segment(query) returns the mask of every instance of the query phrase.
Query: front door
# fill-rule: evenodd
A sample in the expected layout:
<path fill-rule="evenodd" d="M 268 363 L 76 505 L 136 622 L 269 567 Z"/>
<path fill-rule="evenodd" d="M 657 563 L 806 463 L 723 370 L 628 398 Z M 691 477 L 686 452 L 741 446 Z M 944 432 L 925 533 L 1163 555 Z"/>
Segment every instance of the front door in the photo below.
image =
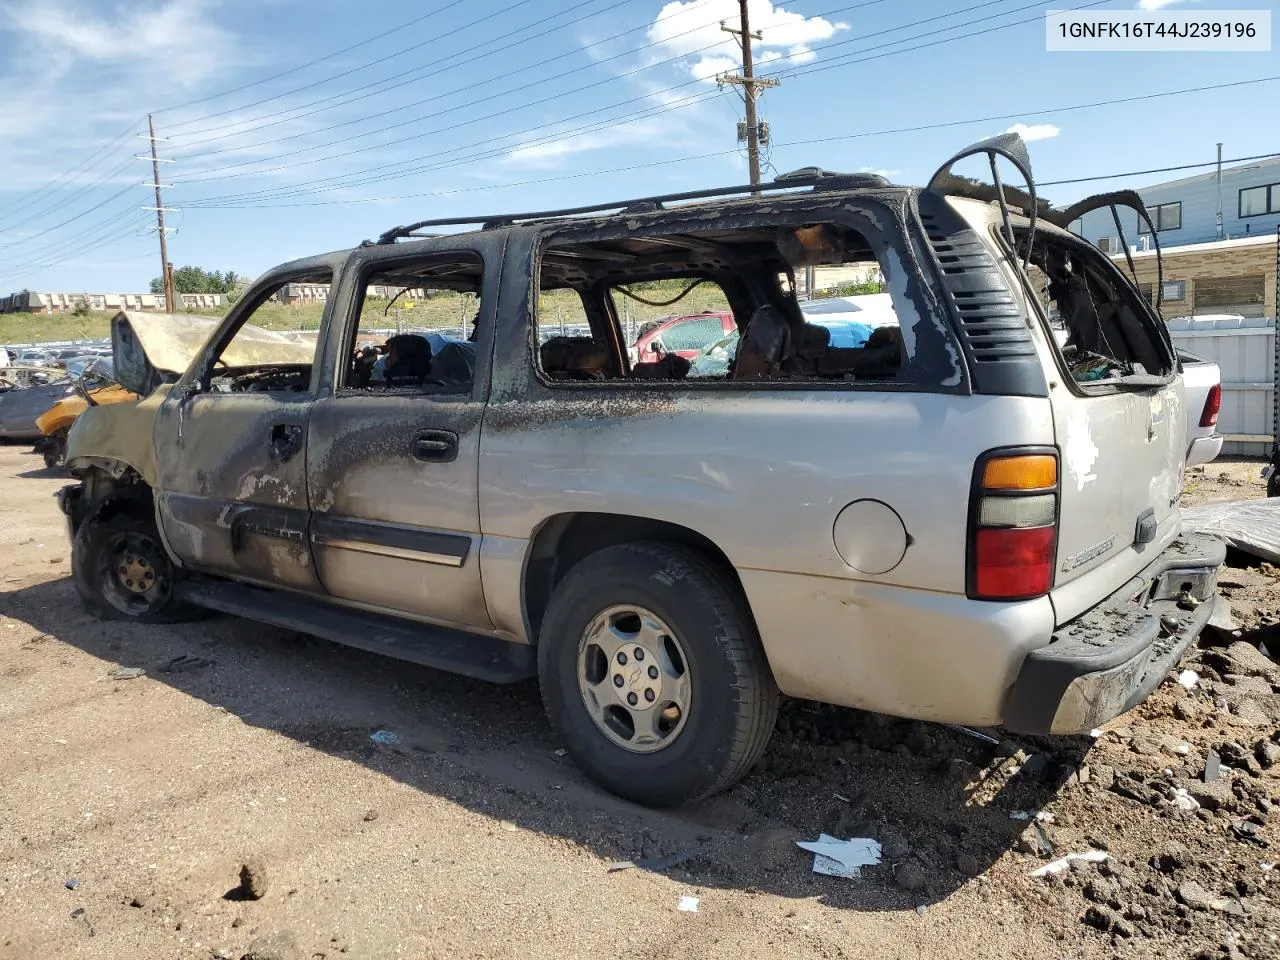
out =
<path fill-rule="evenodd" d="M 283 308 L 274 298 L 287 282 L 326 285 L 333 278 L 330 266 L 319 261 L 316 267 L 284 278 L 265 279 L 252 289 L 164 401 L 157 419 L 155 441 L 160 487 L 158 510 L 165 539 L 173 553 L 189 568 L 286 589 L 314 592 L 321 590 L 308 545 L 307 428 L 314 402 L 317 336 L 287 336 L 258 326 L 283 313 L 288 326 L 320 320 L 324 302 Z"/>
<path fill-rule="evenodd" d="M 375 249 L 351 265 L 344 340 L 338 349 L 334 393 L 315 405 L 308 428 L 307 477 L 312 513 L 310 537 L 320 581 L 331 596 L 358 606 L 448 625 L 486 629 L 493 627 L 485 607 L 479 568 L 478 447 L 484 405 L 486 360 L 482 359 L 493 312 L 481 253 L 453 251 L 388 260 L 386 251 Z M 463 338 L 469 325 L 479 338 Z"/>

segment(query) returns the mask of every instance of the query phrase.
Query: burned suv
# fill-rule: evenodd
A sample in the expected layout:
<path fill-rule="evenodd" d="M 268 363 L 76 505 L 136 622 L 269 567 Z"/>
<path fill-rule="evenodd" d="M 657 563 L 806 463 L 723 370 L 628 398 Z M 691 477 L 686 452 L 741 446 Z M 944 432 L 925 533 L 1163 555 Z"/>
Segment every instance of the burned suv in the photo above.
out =
<path fill-rule="evenodd" d="M 86 410 L 69 436 L 68 465 L 81 482 L 63 491 L 79 594 L 104 616 L 173 621 L 205 607 L 499 683 L 538 677 L 548 714 L 575 760 L 605 788 L 647 804 L 674 804 L 706 796 L 742 777 L 766 748 L 781 694 L 909 717 L 1051 734 L 1084 731 L 1136 705 L 1165 677 L 1213 611 L 1222 544 L 1179 532 L 1185 424 L 1178 360 L 1158 315 L 1119 265 L 1063 228 L 1097 205 L 1147 221 L 1135 194 L 1115 194 L 1059 212 L 1037 199 L 1022 141 L 1004 136 L 961 152 L 923 189 L 809 169 L 768 184 L 566 211 L 411 224 L 353 249 L 286 264 L 260 277 L 174 376 L 175 331 L 123 313 L 113 321 L 117 377 L 144 400 Z M 729 369 L 700 376 L 679 356 L 630 359 L 621 316 L 629 300 L 678 305 L 695 290 L 724 302 L 742 337 Z M 860 346 L 832 346 L 828 329 L 806 321 L 797 296 L 797 272 L 853 265 L 876 267 L 894 307 Z M 271 334 L 251 321 L 279 291 L 327 291 L 317 338 Z M 954 163 L 984 157 L 1022 172 L 1026 191 L 956 175 Z M 1068 327 L 1065 347 L 1051 334 L 1050 319 Z"/>

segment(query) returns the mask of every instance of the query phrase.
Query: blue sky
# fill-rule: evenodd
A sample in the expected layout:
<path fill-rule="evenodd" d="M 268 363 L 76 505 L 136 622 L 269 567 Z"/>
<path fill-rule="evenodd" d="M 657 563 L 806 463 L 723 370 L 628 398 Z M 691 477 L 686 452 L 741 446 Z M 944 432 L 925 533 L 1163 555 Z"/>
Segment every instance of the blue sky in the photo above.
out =
<path fill-rule="evenodd" d="M 734 141 L 741 100 L 714 84 L 715 73 L 734 68 L 737 49 L 717 21 L 737 21 L 737 0 L 434 0 L 354 3 L 344 0 L 0 0 L 0 102 L 5 103 L 0 151 L 0 295 L 19 289 L 134 291 L 160 272 L 151 217 L 150 165 L 131 157 L 146 150 L 145 114 L 152 110 L 162 142 L 164 202 L 171 207 L 170 260 L 253 275 L 282 260 L 354 244 L 398 223 L 437 216 L 535 209 L 746 182 L 746 159 Z M 766 176 L 811 164 L 838 170 L 877 170 L 905 183 L 920 183 L 959 146 L 1017 125 L 1029 134 L 1036 178 L 1042 182 L 1212 160 L 1219 140 L 1228 158 L 1280 151 L 1280 136 L 1269 121 L 1280 105 L 1280 81 L 1058 113 L 1052 109 L 1280 74 L 1275 53 L 1046 53 L 1043 11 L 1084 6 L 1089 0 L 1032 3 L 1027 0 L 751 0 L 752 27 L 763 31 L 756 70 L 783 80 L 760 104 L 773 136 Z M 1102 0 L 1090 9 L 1274 9 L 1274 0 Z M 1158 181 L 1187 173 L 1045 189 L 1054 201 L 1070 201 L 1098 189 Z"/>

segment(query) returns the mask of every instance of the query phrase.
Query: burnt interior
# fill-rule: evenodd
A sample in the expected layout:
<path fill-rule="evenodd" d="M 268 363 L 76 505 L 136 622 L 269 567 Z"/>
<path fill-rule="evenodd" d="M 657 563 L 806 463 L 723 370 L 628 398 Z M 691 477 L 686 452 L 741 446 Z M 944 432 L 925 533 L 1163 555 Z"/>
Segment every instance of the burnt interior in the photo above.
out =
<path fill-rule="evenodd" d="M 348 359 L 342 382 L 342 388 L 365 391 L 405 389 L 438 393 L 469 393 L 474 381 L 476 355 L 475 342 L 485 264 L 478 255 L 458 253 L 435 259 L 420 259 L 382 266 L 362 279 L 360 322 L 352 326 L 344 354 Z M 421 331 L 391 334 L 381 344 L 361 343 L 360 328 L 387 326 L 392 308 L 410 298 L 429 298 L 441 292 L 471 294 L 476 298 L 470 319 L 471 331 L 467 341 L 426 335 Z"/>
<path fill-rule="evenodd" d="M 1031 251 L 1031 280 L 1044 303 L 1050 304 L 1049 316 L 1065 330 L 1065 343 L 1053 339 L 1074 379 L 1082 383 L 1119 380 L 1136 377 L 1166 377 L 1173 372 L 1173 359 L 1154 313 L 1138 291 L 1110 261 L 1089 244 L 1052 233 L 1037 231 Z M 1016 231 L 1020 247 L 1026 242 L 1027 230 Z"/>
<path fill-rule="evenodd" d="M 859 232 L 841 225 L 822 222 L 792 227 L 767 226 L 649 235 L 626 234 L 579 240 L 574 229 L 553 238 L 541 251 L 539 274 L 540 291 L 570 290 L 580 298 L 591 336 L 552 336 L 537 347 L 541 370 L 550 381 L 683 381 L 690 375 L 690 361 L 673 353 L 630 361 L 617 308 L 621 297 L 641 298 L 634 285 L 655 281 L 672 281 L 680 292 L 660 304 L 679 312 L 679 300 L 699 283 L 716 283 L 727 300 L 739 337 L 725 374 L 699 380 L 746 381 L 829 381 L 894 379 L 906 360 L 899 328 L 883 325 L 863 347 L 832 347 L 828 328 L 807 321 L 794 294 L 796 267 L 878 261 L 873 248 Z"/>

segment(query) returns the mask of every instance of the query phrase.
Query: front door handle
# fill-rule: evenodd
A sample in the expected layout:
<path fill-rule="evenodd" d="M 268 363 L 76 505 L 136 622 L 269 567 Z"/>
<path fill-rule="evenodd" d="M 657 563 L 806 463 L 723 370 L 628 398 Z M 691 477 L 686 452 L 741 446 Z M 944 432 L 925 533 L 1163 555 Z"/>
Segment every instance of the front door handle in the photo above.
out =
<path fill-rule="evenodd" d="M 271 459 L 283 463 L 292 458 L 302 448 L 303 431 L 302 427 L 294 424 L 276 424 L 271 427 L 269 446 Z"/>
<path fill-rule="evenodd" d="M 458 438 L 455 432 L 444 430 L 427 430 L 414 437 L 411 446 L 411 455 L 419 461 L 441 463 L 453 462 L 458 457 Z"/>

